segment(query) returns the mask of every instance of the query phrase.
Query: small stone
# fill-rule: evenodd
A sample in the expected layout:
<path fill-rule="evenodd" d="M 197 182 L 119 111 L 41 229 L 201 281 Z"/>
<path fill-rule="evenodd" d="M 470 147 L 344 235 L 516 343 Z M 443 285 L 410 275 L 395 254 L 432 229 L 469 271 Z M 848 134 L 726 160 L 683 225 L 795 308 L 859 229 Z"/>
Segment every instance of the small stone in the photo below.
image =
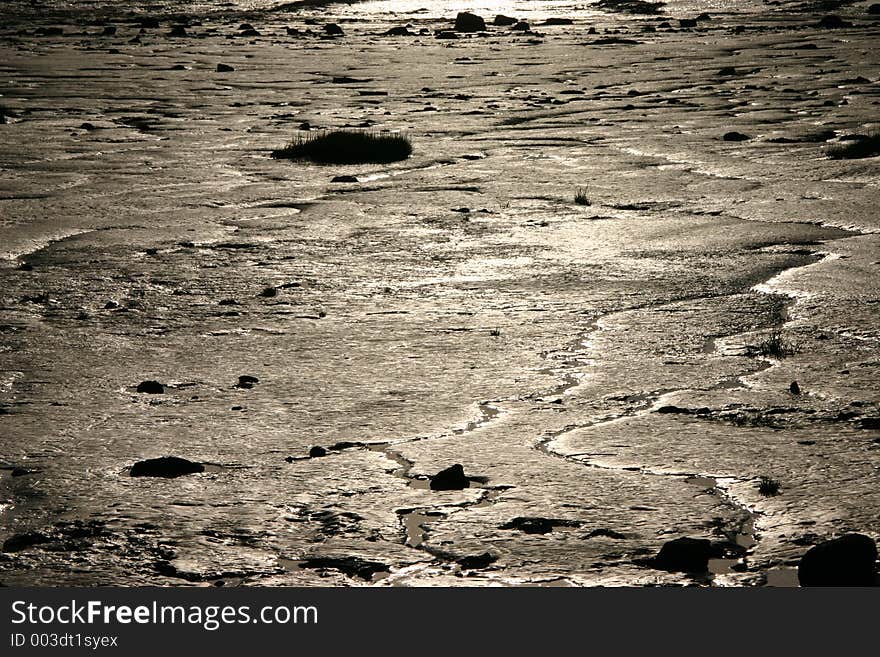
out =
<path fill-rule="evenodd" d="M 498 557 L 488 552 L 482 554 L 466 556 L 458 559 L 457 562 L 463 569 L 484 569 L 499 559 Z"/>
<path fill-rule="evenodd" d="M 474 32 L 485 31 L 486 27 L 484 19 L 479 16 L 469 12 L 459 12 L 456 17 L 454 30 L 458 32 L 466 32 L 470 33 Z"/>
<path fill-rule="evenodd" d="M 725 133 L 722 137 L 724 141 L 737 142 L 746 141 L 750 139 L 749 136 L 739 132 L 733 131 Z"/>
<path fill-rule="evenodd" d="M 704 573 L 708 571 L 708 561 L 715 553 L 709 540 L 683 537 L 665 543 L 658 554 L 651 561 L 651 565 L 657 569 L 673 572 Z"/>
<path fill-rule="evenodd" d="M 331 181 L 331 183 L 355 183 L 360 182 L 356 176 L 348 175 L 341 175 L 339 176 L 335 176 Z"/>
<path fill-rule="evenodd" d="M 461 490 L 469 487 L 470 483 L 464 472 L 462 464 L 455 464 L 431 477 L 430 486 L 431 490 Z"/>
<path fill-rule="evenodd" d="M 344 36 L 344 33 L 342 29 L 338 24 L 334 23 L 327 23 L 323 28 L 326 34 L 332 36 Z"/>
<path fill-rule="evenodd" d="M 799 385 L 797 381 L 793 381 L 790 385 L 789 387 L 789 391 L 794 395 L 799 395 L 801 394 L 801 390 Z"/>
<path fill-rule="evenodd" d="M 136 391 L 137 393 L 152 394 L 164 394 L 165 390 L 163 384 L 153 380 L 146 380 L 137 385 Z"/>
<path fill-rule="evenodd" d="M 188 474 L 196 473 L 200 473 L 204 471 L 204 465 L 177 457 L 162 457 L 137 462 L 132 466 L 129 474 L 132 477 L 151 477 L 174 478 Z"/>
<path fill-rule="evenodd" d="M 260 296 L 265 297 L 275 297 L 277 294 L 277 288 L 269 286 L 265 288 L 260 294 Z"/>
<path fill-rule="evenodd" d="M 500 15 L 496 15 L 493 21 L 493 25 L 498 26 L 510 26 L 515 24 L 520 21 L 515 18 L 499 14 Z"/>
<path fill-rule="evenodd" d="M 324 447 L 320 446 L 313 446 L 309 451 L 309 458 L 318 458 L 323 457 L 327 455 L 327 451 Z"/>
<path fill-rule="evenodd" d="M 235 71 L 234 67 L 222 63 L 218 63 L 216 69 L 217 72 L 231 72 Z"/>

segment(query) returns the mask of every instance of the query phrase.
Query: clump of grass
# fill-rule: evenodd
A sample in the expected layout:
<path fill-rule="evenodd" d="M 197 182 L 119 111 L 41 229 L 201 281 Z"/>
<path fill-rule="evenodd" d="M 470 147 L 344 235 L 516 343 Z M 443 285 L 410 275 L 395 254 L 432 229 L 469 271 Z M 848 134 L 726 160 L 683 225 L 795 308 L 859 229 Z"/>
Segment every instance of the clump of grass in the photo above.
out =
<path fill-rule="evenodd" d="M 851 140 L 843 144 L 833 146 L 826 151 L 827 156 L 832 159 L 856 159 L 880 156 L 880 133 L 876 133 L 871 135 L 853 135 Z"/>
<path fill-rule="evenodd" d="M 781 359 L 799 352 L 799 347 L 796 343 L 784 338 L 781 332 L 777 330 L 770 333 L 763 338 L 758 344 L 751 347 L 750 350 L 753 355 L 757 355 Z"/>
<path fill-rule="evenodd" d="M 283 148 L 272 151 L 271 156 L 276 159 L 303 159 L 323 164 L 387 163 L 406 159 L 412 152 L 412 145 L 406 136 L 347 130 L 338 130 L 296 138 Z"/>
<path fill-rule="evenodd" d="M 779 494 L 780 490 L 780 484 L 778 481 L 766 476 L 760 476 L 758 483 L 758 490 L 761 495 L 766 496 L 775 496 Z"/>
<path fill-rule="evenodd" d="M 577 188 L 574 198 L 574 202 L 579 205 L 587 206 L 591 206 L 591 201 L 588 196 L 586 188 Z"/>

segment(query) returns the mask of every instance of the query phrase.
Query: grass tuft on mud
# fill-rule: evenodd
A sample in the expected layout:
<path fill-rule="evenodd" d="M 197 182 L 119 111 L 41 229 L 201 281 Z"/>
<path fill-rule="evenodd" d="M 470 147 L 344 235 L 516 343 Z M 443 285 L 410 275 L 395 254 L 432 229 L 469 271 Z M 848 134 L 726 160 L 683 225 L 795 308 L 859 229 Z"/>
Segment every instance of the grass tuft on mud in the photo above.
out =
<path fill-rule="evenodd" d="M 778 495 L 780 491 L 780 484 L 778 481 L 767 476 L 761 476 L 758 482 L 758 490 L 761 495 L 769 497 Z"/>
<path fill-rule="evenodd" d="M 277 159 L 306 160 L 322 164 L 342 164 L 387 163 L 408 159 L 412 152 L 412 146 L 407 137 L 401 135 L 381 134 L 361 131 L 339 130 L 296 138 L 283 148 L 272 151 L 271 157 Z"/>
<path fill-rule="evenodd" d="M 781 359 L 798 353 L 800 349 L 798 344 L 785 338 L 780 331 L 773 331 L 765 336 L 755 345 L 749 346 L 749 351 L 751 355 L 761 356 Z"/>

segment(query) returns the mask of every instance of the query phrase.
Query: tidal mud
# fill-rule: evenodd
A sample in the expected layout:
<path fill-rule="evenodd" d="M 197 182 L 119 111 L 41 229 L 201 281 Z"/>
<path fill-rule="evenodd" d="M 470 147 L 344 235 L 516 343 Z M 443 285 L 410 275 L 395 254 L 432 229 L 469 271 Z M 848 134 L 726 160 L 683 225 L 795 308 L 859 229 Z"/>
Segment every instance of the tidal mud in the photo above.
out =
<path fill-rule="evenodd" d="M 182 36 L 172 36 L 169 16 L 141 33 L 142 16 L 95 13 L 114 33 L 73 14 L 20 15 L 0 32 L 0 485 L 0 583 L 20 585 L 503 585 L 786 585 L 809 546 L 849 532 L 880 538 L 880 400 L 879 159 L 833 159 L 826 149 L 877 127 L 880 25 L 853 5 L 841 11 L 851 26 L 830 28 L 795 3 L 720 11 L 688 28 L 700 3 L 671 2 L 657 17 L 594 9 L 513 7 L 529 30 L 496 25 L 447 39 L 455 17 L 370 3 L 325 9 L 192 13 Z M 413 143 L 412 157 L 390 164 L 319 165 L 271 159 L 270 153 L 298 135 L 338 128 L 401 132 Z M 654 567 L 665 544 L 684 537 L 707 541 L 711 552 L 704 574 Z M 205 466 L 175 477 L 130 477 L 127 467 L 166 456 Z M 432 491 L 430 478 L 459 463 L 469 485 Z M 776 494 L 761 494 L 762 477 L 778 483 Z M 386 34 L 407 22 L 414 37 Z"/>

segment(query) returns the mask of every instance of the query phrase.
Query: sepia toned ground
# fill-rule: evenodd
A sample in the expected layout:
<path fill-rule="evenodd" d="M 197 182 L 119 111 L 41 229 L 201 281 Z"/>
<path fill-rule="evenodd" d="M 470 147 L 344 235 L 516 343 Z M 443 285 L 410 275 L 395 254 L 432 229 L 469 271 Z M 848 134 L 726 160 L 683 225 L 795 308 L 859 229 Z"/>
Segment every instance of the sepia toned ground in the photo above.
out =
<path fill-rule="evenodd" d="M 320 11 L 203 18 L 184 38 L 168 37 L 172 20 L 139 36 L 138 25 L 117 20 L 115 36 L 100 36 L 103 26 L 68 24 L 61 36 L 35 36 L 39 24 L 13 25 L 0 35 L 0 136 L 0 541 L 0 582 L 7 584 L 228 585 L 793 585 L 793 567 L 811 544 L 851 530 L 880 538 L 880 286 L 880 171 L 877 158 L 834 160 L 825 153 L 840 137 L 873 131 L 880 99 L 879 24 L 857 7 L 846 14 L 853 28 L 819 29 L 820 13 L 718 14 L 691 30 L 648 17 L 573 13 L 574 25 L 540 26 L 549 13 L 532 17 L 530 34 L 489 26 L 487 34 L 435 39 L 452 21 L 431 14 L 349 14 L 342 38 L 320 38 L 329 17 Z M 324 166 L 270 159 L 269 153 L 305 130 L 346 127 L 402 132 L 413 142 L 413 157 L 392 165 Z M 706 578 L 666 572 L 645 563 L 665 542 L 683 536 L 712 539 L 720 551 Z M 173 479 L 132 478 L 126 469 L 137 461 L 170 454 L 206 464 L 206 472 Z M 427 477 L 458 462 L 474 480 L 465 490 L 431 491 Z M 408 23 L 421 37 L 384 37 L 387 28 Z M 135 392 L 144 379 L 164 383 L 161 396 Z M 758 492 L 761 476 L 779 483 L 776 496 Z M 237 36 L 246 17 L 261 36 Z M 236 386 L 242 374 L 260 379 L 252 388 Z M 288 36 L 288 25 L 313 35 Z M 573 202 L 579 188 L 591 204 Z"/>

